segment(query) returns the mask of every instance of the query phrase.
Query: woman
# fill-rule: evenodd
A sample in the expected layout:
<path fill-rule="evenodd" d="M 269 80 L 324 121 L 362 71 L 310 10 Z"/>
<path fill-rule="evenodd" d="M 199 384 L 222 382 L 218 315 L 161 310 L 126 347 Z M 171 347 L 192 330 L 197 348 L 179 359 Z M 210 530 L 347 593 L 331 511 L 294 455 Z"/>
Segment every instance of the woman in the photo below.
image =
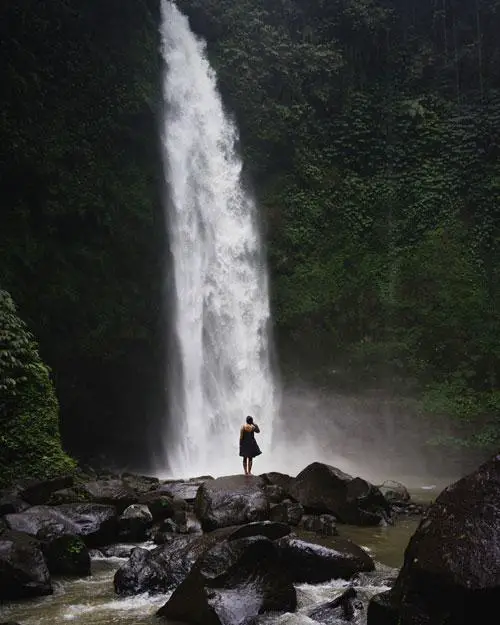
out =
<path fill-rule="evenodd" d="M 246 423 L 241 427 L 240 436 L 240 451 L 239 455 L 243 458 L 243 466 L 245 475 L 251 475 L 251 473 L 253 458 L 261 454 L 261 452 L 253 434 L 261 432 L 258 425 L 253 422 L 253 418 L 250 416 L 246 416 Z"/>

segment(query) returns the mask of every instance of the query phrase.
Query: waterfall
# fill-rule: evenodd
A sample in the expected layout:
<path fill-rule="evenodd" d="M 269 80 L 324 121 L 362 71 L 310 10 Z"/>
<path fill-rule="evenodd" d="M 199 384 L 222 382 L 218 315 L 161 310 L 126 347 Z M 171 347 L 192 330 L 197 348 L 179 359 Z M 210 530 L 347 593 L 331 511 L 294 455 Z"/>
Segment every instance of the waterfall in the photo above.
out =
<path fill-rule="evenodd" d="M 256 206 L 241 182 L 242 163 L 236 149 L 238 131 L 225 112 L 217 88 L 216 77 L 207 59 L 204 43 L 191 32 L 187 18 L 169 0 L 162 0 L 162 51 L 165 64 L 163 87 L 165 114 L 162 130 L 162 142 L 167 190 L 166 205 L 169 240 L 173 266 L 173 298 L 167 304 L 172 311 L 177 357 L 169 366 L 176 374 L 168 383 L 169 427 L 165 437 L 170 475 L 184 476 L 208 473 L 218 475 L 242 471 L 238 451 L 239 428 L 247 415 L 253 415 L 262 432 L 258 439 L 263 453 L 260 471 L 269 457 L 273 420 L 277 414 L 279 399 L 270 359 L 268 278 L 260 239 Z"/>

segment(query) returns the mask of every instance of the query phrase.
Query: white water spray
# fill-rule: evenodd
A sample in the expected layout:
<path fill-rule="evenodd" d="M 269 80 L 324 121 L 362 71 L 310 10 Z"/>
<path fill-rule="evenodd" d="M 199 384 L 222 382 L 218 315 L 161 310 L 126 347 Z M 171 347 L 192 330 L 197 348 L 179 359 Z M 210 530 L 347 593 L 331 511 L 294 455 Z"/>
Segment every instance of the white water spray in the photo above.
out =
<path fill-rule="evenodd" d="M 166 67 L 163 85 L 163 92 L 166 108 L 162 139 L 169 196 L 167 202 L 170 244 L 173 262 L 174 294 L 174 327 L 179 356 L 179 382 L 169 387 L 170 425 L 167 442 L 169 470 L 172 475 L 184 476 L 208 473 L 218 475 L 241 471 L 238 450 L 239 428 L 247 414 L 253 415 L 262 430 L 259 441 L 263 454 L 260 471 L 269 457 L 273 418 L 277 415 L 278 399 L 270 362 L 268 280 L 259 237 L 256 206 L 241 184 L 241 161 L 236 152 L 237 131 L 226 115 L 216 85 L 216 78 L 206 57 L 204 44 L 190 30 L 187 18 L 169 0 L 162 0 L 162 50 Z"/>

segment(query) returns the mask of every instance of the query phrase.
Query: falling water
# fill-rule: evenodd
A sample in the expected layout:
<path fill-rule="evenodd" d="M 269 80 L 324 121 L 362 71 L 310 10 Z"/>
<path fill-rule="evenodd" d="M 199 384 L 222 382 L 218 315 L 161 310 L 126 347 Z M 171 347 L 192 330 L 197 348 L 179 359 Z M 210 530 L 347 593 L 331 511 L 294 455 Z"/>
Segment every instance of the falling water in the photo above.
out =
<path fill-rule="evenodd" d="M 277 392 L 271 368 L 268 327 L 270 314 L 267 275 L 261 248 L 255 204 L 241 184 L 242 163 L 236 152 L 237 130 L 225 113 L 217 90 L 216 77 L 207 60 L 204 43 L 191 32 L 187 19 L 170 1 L 162 0 L 162 49 L 165 65 L 163 93 L 166 106 L 163 130 L 163 147 L 168 191 L 167 208 L 174 283 L 174 328 L 179 362 L 173 364 L 181 383 L 169 384 L 170 428 L 167 437 L 168 463 L 171 474 L 182 476 L 209 473 L 217 475 L 240 470 L 237 447 L 239 428 L 247 414 L 252 414 L 263 431 L 259 442 L 264 453 L 270 444 L 272 423 L 277 410 Z"/>

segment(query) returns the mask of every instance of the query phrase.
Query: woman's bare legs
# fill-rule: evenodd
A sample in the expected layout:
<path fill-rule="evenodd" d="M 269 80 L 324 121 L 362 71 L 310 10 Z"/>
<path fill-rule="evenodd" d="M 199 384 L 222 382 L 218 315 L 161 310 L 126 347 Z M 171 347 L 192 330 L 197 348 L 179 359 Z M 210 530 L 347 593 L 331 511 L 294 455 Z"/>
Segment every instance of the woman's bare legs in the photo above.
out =
<path fill-rule="evenodd" d="M 243 458 L 243 464 L 244 474 L 247 475 L 248 475 L 249 471 L 247 467 L 247 461 L 250 459 L 246 458 Z"/>
<path fill-rule="evenodd" d="M 252 466 L 253 460 L 252 458 L 248 458 L 248 475 L 251 475 Z"/>

